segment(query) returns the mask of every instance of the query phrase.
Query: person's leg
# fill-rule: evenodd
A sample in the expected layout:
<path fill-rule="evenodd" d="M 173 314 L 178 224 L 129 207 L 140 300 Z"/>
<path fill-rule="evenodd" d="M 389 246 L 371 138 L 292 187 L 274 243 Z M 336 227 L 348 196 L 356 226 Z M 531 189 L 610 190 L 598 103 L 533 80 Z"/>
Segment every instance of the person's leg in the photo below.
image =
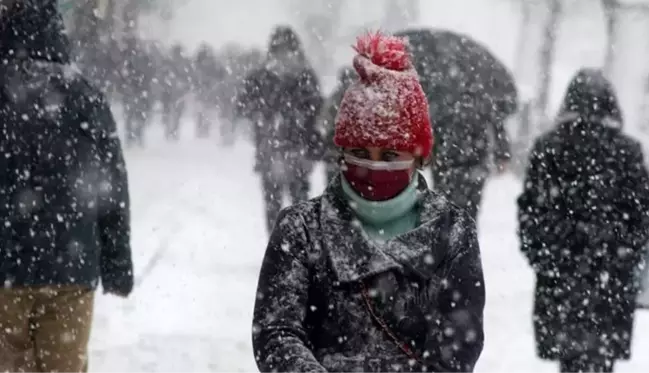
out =
<path fill-rule="evenodd" d="M 175 114 L 174 112 L 173 105 L 171 98 L 165 93 L 161 101 L 162 105 L 162 123 L 164 127 L 165 133 L 165 138 L 168 140 L 173 137 L 173 118 Z"/>
<path fill-rule="evenodd" d="M 87 349 L 90 336 L 94 301 L 94 290 L 78 287 L 67 287 L 65 288 L 53 288 L 43 292 L 37 297 L 36 312 L 34 319 L 34 340 L 38 370 L 45 372 L 88 372 L 88 353 Z"/>
<path fill-rule="evenodd" d="M 481 168 L 473 168 L 464 175 L 465 179 L 461 182 L 464 186 L 466 193 L 463 197 L 466 202 L 466 209 L 476 222 L 478 220 L 482 197 L 482 195 L 486 181 L 487 171 Z"/>
<path fill-rule="evenodd" d="M 309 172 L 302 170 L 296 170 L 292 176 L 291 174 L 289 185 L 289 192 L 291 199 L 291 203 L 295 204 L 308 199 L 310 188 Z"/>
<path fill-rule="evenodd" d="M 19 372 L 32 372 L 36 370 L 34 351 L 34 345 L 31 334 L 30 325 L 30 320 L 32 311 L 34 304 L 34 299 L 29 289 L 24 289 L 2 288 L 0 291 L 0 371 Z"/>
<path fill-rule="evenodd" d="M 203 130 L 202 129 L 204 125 L 205 117 L 205 110 L 204 106 L 200 103 L 197 103 L 197 107 L 196 132 L 196 137 L 200 138 Z"/>
<path fill-rule="evenodd" d="M 210 130 L 213 112 L 213 110 L 203 103 L 201 106 L 197 130 L 197 137 L 201 138 L 205 138 L 209 137 Z"/>
<path fill-rule="evenodd" d="M 173 113 L 172 124 L 172 136 L 174 140 L 179 139 L 180 123 L 185 110 L 185 105 L 184 101 L 180 100 L 175 105 L 175 109 Z"/>
<path fill-rule="evenodd" d="M 271 233 L 282 206 L 282 188 L 278 181 L 266 174 L 262 174 L 262 190 L 265 204 L 266 216 L 266 222 L 267 232 Z"/>
<path fill-rule="evenodd" d="M 146 116 L 142 112 L 138 118 L 136 125 L 136 138 L 137 144 L 141 147 L 145 146 L 144 145 L 144 134 L 146 127 L 147 122 L 146 120 Z"/>

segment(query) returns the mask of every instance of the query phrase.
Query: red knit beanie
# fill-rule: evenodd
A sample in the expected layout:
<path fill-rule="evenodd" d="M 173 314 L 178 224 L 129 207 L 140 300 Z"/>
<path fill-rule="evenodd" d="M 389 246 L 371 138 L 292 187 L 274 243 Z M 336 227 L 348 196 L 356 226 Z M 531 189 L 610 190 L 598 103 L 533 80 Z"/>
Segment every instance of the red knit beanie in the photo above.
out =
<path fill-rule="evenodd" d="M 378 32 L 357 38 L 357 44 L 354 48 L 358 54 L 354 57 L 353 64 L 360 78 L 347 89 L 341 102 L 336 120 L 334 143 L 339 147 L 377 147 L 409 152 L 426 159 L 432 151 L 433 139 L 427 99 L 419 82 L 417 73 L 412 65 L 406 46 L 405 40 Z"/>

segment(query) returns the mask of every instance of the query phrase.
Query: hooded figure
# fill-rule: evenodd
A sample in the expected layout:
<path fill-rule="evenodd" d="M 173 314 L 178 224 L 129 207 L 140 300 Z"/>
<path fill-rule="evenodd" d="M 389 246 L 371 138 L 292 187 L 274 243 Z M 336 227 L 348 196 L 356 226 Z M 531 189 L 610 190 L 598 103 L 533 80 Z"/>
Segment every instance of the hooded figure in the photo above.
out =
<path fill-rule="evenodd" d="M 219 110 L 219 97 L 218 90 L 227 74 L 225 67 L 221 66 L 216 56 L 212 47 L 203 42 L 196 54 L 194 64 L 195 74 L 193 83 L 196 94 L 197 114 L 196 131 L 197 137 L 202 138 L 209 137 L 210 131 L 213 123 L 217 118 Z"/>
<path fill-rule="evenodd" d="M 356 80 L 357 76 L 354 67 L 347 66 L 340 69 L 338 73 L 338 83 L 334 91 L 326 101 L 321 110 L 318 119 L 318 128 L 324 138 L 323 160 L 326 168 L 326 179 L 328 183 L 336 176 L 339 170 L 339 163 L 340 159 L 339 152 L 333 141 L 335 126 L 335 120 L 338 113 L 339 106 L 348 87 Z"/>
<path fill-rule="evenodd" d="M 643 248 L 649 237 L 649 176 L 645 167 L 641 145 L 622 133 L 622 116 L 613 87 L 599 70 L 583 69 L 571 80 L 555 128 L 537 140 L 531 152 L 523 192 L 518 199 L 521 248 L 537 276 L 534 312 L 534 323 L 538 354 L 542 358 L 560 361 L 563 372 L 590 371 L 612 371 L 615 360 L 630 358 L 635 304 L 638 288 L 635 276 L 643 254 Z"/>
<path fill-rule="evenodd" d="M 144 43 L 134 35 L 130 35 L 125 38 L 124 52 L 120 66 L 121 82 L 122 99 L 125 114 L 126 134 L 126 144 L 130 146 L 135 145 L 144 146 L 144 130 L 145 130 L 154 106 L 153 81 L 155 76 L 153 64 L 154 62 L 148 52 L 144 47 Z"/>
<path fill-rule="evenodd" d="M 262 67 L 251 72 L 245 80 L 243 89 L 237 101 L 239 114 L 254 122 L 256 153 L 256 165 L 255 170 L 261 174 L 267 219 L 267 230 L 271 231 L 282 205 L 284 190 L 287 189 L 293 203 L 307 199 L 310 187 L 309 178 L 314 160 L 319 160 L 322 149 L 321 137 L 316 127 L 317 114 L 322 104 L 319 82 L 314 71 L 308 62 L 296 33 L 290 27 L 278 26 L 272 34 L 269 42 L 267 59 Z"/>
<path fill-rule="evenodd" d="M 0 215 L 3 219 L 0 232 L 0 311 L 0 371 L 82 371 L 87 369 L 87 346 L 92 318 L 94 292 L 101 280 L 104 291 L 126 297 L 133 288 L 133 270 L 131 258 L 128 187 L 125 166 L 114 120 L 104 97 L 84 79 L 70 62 L 68 42 L 63 33 L 63 23 L 54 0 L 20 0 L 0 12 L 0 132 L 1 168 L 4 172 L 0 184 Z"/>
<path fill-rule="evenodd" d="M 191 90 L 191 63 L 189 59 L 184 56 L 183 48 L 179 43 L 172 47 L 168 56 L 164 56 L 162 66 L 163 74 L 161 101 L 163 108 L 163 119 L 165 130 L 165 137 L 169 140 L 179 140 L 180 121 L 183 115 L 189 93 Z"/>
<path fill-rule="evenodd" d="M 354 65 L 359 77 L 345 92 L 336 120 L 334 142 L 344 157 L 339 173 L 321 196 L 297 204 L 282 211 L 268 243 L 259 278 L 253 322 L 253 346 L 257 365 L 262 372 L 345 372 L 472 371 L 483 347 L 483 314 L 485 290 L 475 224 L 469 215 L 429 188 L 419 171 L 430 155 L 433 141 L 427 101 L 402 40 L 376 33 L 359 38 Z"/>

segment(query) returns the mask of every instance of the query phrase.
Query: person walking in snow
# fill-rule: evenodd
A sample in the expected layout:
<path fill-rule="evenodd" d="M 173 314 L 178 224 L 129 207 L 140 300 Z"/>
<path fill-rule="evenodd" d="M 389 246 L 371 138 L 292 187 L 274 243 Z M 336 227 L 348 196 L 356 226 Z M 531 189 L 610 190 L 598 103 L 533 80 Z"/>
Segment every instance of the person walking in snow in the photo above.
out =
<path fill-rule="evenodd" d="M 154 102 L 152 81 L 154 77 L 153 62 L 139 39 L 134 35 L 128 35 L 124 41 L 125 54 L 122 61 L 120 69 L 122 84 L 120 88 L 122 95 L 122 102 L 124 110 L 124 118 L 126 129 L 126 145 L 144 147 L 144 132 L 146 128 L 153 110 Z"/>
<path fill-rule="evenodd" d="M 105 291 L 125 298 L 133 288 L 133 269 L 130 246 L 129 200 L 126 170 L 114 120 L 103 95 L 78 73 L 70 62 L 70 50 L 55 0 L 0 1 L 0 120 L 2 156 L 0 162 L 3 176 L 0 182 L 0 277 L 0 371 L 23 372 L 76 372 L 88 370 L 87 346 L 90 334 L 95 290 L 100 280 Z"/>
<path fill-rule="evenodd" d="M 210 132 L 219 115 L 219 95 L 218 90 L 222 81 L 226 78 L 227 72 L 225 67 L 221 66 L 216 56 L 213 48 L 206 43 L 203 43 L 198 50 L 194 59 L 194 75 L 193 80 L 196 97 L 195 103 L 196 109 L 196 136 L 199 138 L 206 138 L 210 136 Z"/>
<path fill-rule="evenodd" d="M 191 90 L 191 63 L 189 59 L 184 56 L 182 45 L 176 44 L 172 47 L 169 56 L 164 56 L 163 65 L 163 72 L 164 76 L 162 86 L 161 102 L 163 107 L 163 122 L 165 130 L 165 137 L 171 141 L 177 141 L 179 138 L 180 122 L 184 113 L 188 97 Z"/>
<path fill-rule="evenodd" d="M 317 76 L 307 60 L 298 36 L 294 30 L 286 26 L 278 26 L 271 35 L 268 51 L 268 56 L 265 65 L 248 74 L 238 101 L 240 115 L 254 122 L 256 154 L 255 170 L 260 173 L 266 209 L 266 224 L 268 232 L 272 230 L 282 205 L 284 190 L 287 189 L 293 204 L 307 199 L 310 187 L 309 179 L 313 166 L 313 161 L 320 159 L 322 149 L 321 136 L 317 129 L 317 116 L 323 101 Z"/>
<path fill-rule="evenodd" d="M 335 127 L 335 121 L 341 101 L 346 90 L 354 81 L 356 77 L 355 70 L 350 66 L 345 66 L 338 71 L 338 83 L 334 91 L 326 101 L 321 110 L 318 119 L 318 127 L 324 138 L 323 160 L 325 164 L 326 179 L 328 183 L 333 180 L 338 173 L 340 164 L 340 155 L 338 150 L 333 142 Z"/>
<path fill-rule="evenodd" d="M 638 292 L 636 273 L 643 254 L 643 248 L 649 237 L 649 178 L 640 144 L 621 133 L 623 118 L 614 89 L 599 70 L 581 69 L 569 84 L 555 128 L 536 140 L 531 153 L 522 194 L 518 198 L 519 233 L 522 250 L 536 274 L 534 325 L 538 355 L 543 359 L 560 360 L 561 372 L 612 372 L 616 360 L 630 359 L 635 305 Z"/>
<path fill-rule="evenodd" d="M 427 102 L 403 40 L 377 33 L 358 38 L 354 66 L 360 79 L 348 88 L 340 105 L 334 139 L 343 159 L 339 174 L 320 197 L 283 209 L 268 243 L 259 277 L 253 320 L 252 336 L 255 359 L 260 371 L 305 372 L 472 371 L 483 347 L 483 310 L 485 302 L 485 289 L 475 223 L 468 214 L 428 187 L 420 171 L 430 157 L 433 140 Z"/>
<path fill-rule="evenodd" d="M 436 124 L 434 131 L 437 141 L 433 157 L 432 176 L 434 187 L 457 205 L 468 210 L 474 219 L 478 219 L 483 190 L 490 173 L 490 162 L 494 162 L 497 173 L 507 172 L 511 157 L 510 141 L 505 126 L 505 120 L 517 110 L 516 87 L 510 87 L 511 91 L 505 100 L 494 100 L 488 88 L 463 82 L 451 96 L 432 100 L 432 116 Z"/>

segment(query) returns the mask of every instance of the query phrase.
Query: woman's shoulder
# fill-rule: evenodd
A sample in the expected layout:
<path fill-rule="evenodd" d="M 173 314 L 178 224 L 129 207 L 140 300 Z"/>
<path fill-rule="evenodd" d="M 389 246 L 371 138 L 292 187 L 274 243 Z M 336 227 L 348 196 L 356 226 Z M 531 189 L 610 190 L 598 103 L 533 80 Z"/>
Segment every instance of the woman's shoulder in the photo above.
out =
<path fill-rule="evenodd" d="M 441 224 L 445 227 L 458 227 L 464 229 L 471 229 L 475 227 L 475 222 L 468 212 L 451 201 L 440 192 L 429 188 L 421 191 L 421 203 L 423 220 L 422 223 L 430 222 L 434 222 L 437 229 Z"/>
<path fill-rule="evenodd" d="M 276 221 L 280 227 L 284 225 L 293 230 L 300 228 L 306 228 L 311 225 L 308 223 L 312 221 L 319 215 L 323 196 L 321 195 L 307 200 L 298 202 L 282 209 Z"/>

